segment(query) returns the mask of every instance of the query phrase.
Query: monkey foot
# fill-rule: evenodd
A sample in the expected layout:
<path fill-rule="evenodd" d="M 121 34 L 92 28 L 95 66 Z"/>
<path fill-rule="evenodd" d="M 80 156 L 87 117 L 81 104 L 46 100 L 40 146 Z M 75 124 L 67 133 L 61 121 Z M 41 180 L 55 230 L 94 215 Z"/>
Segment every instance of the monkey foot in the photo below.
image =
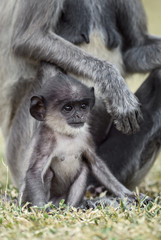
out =
<path fill-rule="evenodd" d="M 140 194 L 138 198 L 136 197 L 132 198 L 128 198 L 124 200 L 122 200 L 118 197 L 106 196 L 107 197 L 98 198 L 90 200 L 85 200 L 80 207 L 80 208 L 84 210 L 85 209 L 95 209 L 99 206 L 105 207 L 107 206 L 111 206 L 116 209 L 121 207 L 121 203 L 123 203 L 124 207 L 130 210 L 131 206 L 135 204 L 136 205 L 138 205 L 139 201 L 139 199 L 141 200 L 140 203 L 142 208 L 145 205 L 149 204 L 149 202 L 153 202 L 153 200 L 149 197 L 143 194 Z"/>
<path fill-rule="evenodd" d="M 120 199 L 116 197 L 105 197 L 101 198 L 97 198 L 92 200 L 85 200 L 80 207 L 82 209 L 95 209 L 99 206 L 105 207 L 106 206 L 113 206 L 116 210 L 116 208 L 120 207 Z"/>

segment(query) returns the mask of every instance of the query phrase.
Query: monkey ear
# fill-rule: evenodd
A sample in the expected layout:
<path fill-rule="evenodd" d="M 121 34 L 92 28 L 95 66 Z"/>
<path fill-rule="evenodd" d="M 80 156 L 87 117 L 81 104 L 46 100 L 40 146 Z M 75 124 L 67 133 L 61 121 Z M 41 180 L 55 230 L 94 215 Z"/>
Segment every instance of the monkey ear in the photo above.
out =
<path fill-rule="evenodd" d="M 44 121 L 46 112 L 45 105 L 45 101 L 43 97 L 41 96 L 34 96 L 31 98 L 30 107 L 30 113 L 32 116 L 33 117 L 37 120 L 40 121 Z"/>
<path fill-rule="evenodd" d="M 91 107 L 92 109 L 95 103 L 95 100 L 94 87 L 92 87 L 90 88 L 91 98 Z"/>

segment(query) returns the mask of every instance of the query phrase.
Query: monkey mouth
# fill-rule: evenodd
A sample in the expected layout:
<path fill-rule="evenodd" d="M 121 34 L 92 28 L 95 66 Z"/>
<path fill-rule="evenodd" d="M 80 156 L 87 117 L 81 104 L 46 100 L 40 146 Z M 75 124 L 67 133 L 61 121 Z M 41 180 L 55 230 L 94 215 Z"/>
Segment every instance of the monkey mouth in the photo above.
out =
<path fill-rule="evenodd" d="M 70 126 L 75 128 L 79 128 L 84 126 L 84 123 L 80 122 L 76 122 L 78 123 L 70 123 Z"/>

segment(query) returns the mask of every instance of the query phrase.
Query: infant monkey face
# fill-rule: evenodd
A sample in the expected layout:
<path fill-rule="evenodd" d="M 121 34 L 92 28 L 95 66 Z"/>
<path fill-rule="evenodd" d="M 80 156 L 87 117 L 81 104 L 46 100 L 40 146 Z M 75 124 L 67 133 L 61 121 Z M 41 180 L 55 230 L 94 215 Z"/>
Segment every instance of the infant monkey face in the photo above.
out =
<path fill-rule="evenodd" d="M 63 129 L 68 126 L 66 124 L 74 128 L 79 128 L 83 127 L 86 122 L 93 107 L 95 102 L 94 88 L 89 88 L 81 83 L 75 79 L 61 73 L 59 73 L 54 77 L 48 80 L 42 85 L 40 90 L 36 95 L 31 98 L 30 108 L 30 112 L 33 117 L 39 121 L 44 121 L 50 126 L 54 127 L 54 130 L 61 130 L 56 127 Z"/>
<path fill-rule="evenodd" d="M 61 112 L 63 116 L 66 120 L 66 121 L 70 126 L 75 128 L 79 128 L 83 127 L 85 122 L 86 122 L 91 109 L 90 106 L 90 100 L 86 99 L 81 99 L 83 100 L 77 101 L 69 102 L 62 106 Z"/>

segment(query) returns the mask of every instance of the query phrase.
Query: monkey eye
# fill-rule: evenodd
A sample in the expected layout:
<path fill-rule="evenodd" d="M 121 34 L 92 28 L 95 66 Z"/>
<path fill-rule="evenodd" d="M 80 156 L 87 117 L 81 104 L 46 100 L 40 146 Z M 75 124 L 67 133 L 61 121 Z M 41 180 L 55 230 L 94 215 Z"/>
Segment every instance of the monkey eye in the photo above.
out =
<path fill-rule="evenodd" d="M 88 106 L 88 104 L 86 103 L 82 103 L 81 106 L 82 109 L 86 109 Z"/>
<path fill-rule="evenodd" d="M 70 105 L 66 105 L 62 108 L 67 112 L 68 112 L 72 111 L 73 107 Z"/>

